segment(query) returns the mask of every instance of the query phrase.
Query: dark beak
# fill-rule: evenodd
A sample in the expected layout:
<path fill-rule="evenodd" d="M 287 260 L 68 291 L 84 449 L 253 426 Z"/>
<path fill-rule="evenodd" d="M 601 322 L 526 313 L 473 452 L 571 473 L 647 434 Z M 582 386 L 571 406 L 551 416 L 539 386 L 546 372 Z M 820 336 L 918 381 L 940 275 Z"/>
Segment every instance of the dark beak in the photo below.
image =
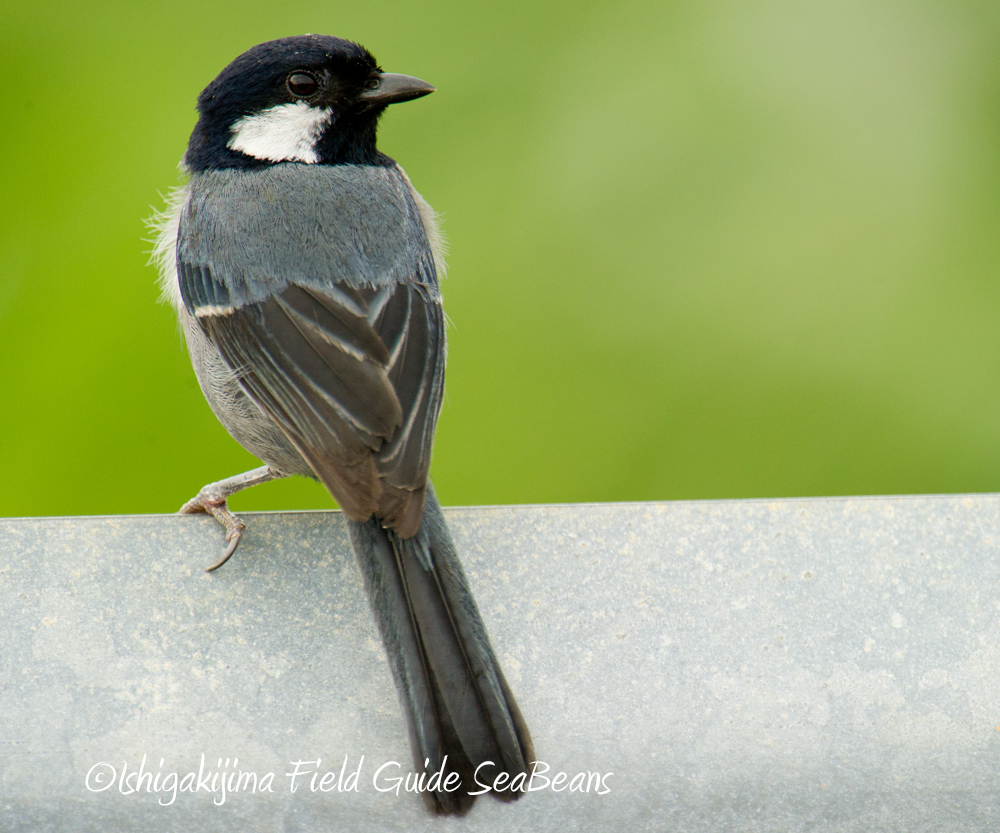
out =
<path fill-rule="evenodd" d="M 420 79 L 406 75 L 390 73 L 383 73 L 378 76 L 378 85 L 361 94 L 358 100 L 367 107 L 380 106 L 416 99 L 435 91 L 435 87 Z"/>

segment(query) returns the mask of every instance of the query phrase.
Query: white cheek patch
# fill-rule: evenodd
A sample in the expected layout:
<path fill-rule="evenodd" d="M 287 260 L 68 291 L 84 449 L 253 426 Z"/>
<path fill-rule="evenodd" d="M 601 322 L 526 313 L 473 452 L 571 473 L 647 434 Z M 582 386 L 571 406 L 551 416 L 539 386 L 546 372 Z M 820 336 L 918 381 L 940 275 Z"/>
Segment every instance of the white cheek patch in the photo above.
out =
<path fill-rule="evenodd" d="M 231 136 L 228 147 L 259 159 L 275 162 L 292 161 L 315 163 L 319 161 L 315 146 L 331 116 L 331 110 L 314 108 L 305 102 L 300 101 L 275 106 L 255 114 L 240 118 L 231 127 Z"/>

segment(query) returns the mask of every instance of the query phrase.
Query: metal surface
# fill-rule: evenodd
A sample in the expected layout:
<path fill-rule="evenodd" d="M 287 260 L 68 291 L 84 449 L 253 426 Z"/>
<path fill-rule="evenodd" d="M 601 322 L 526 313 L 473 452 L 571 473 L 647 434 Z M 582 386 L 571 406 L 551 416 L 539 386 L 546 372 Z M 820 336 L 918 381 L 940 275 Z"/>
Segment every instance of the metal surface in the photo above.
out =
<path fill-rule="evenodd" d="M 201 570 L 220 553 L 223 532 L 209 518 L 168 516 L 4 520 L 0 522 L 0 825 L 3 831 L 630 830 L 745 831 L 997 830 L 1000 818 L 1000 496 L 957 496 L 450 509 L 447 515 L 496 650 L 531 729 L 540 761 L 568 778 L 507 805 L 484 796 L 464 820 L 430 818 L 416 795 L 377 791 L 373 778 L 381 765 L 381 787 L 412 769 L 404 724 L 339 513 L 248 514 L 249 530 L 235 559 L 212 576 Z M 218 790 L 219 758 L 230 782 L 252 771 L 271 791 Z M 319 777 L 289 778 L 295 763 L 320 758 Z M 150 778 L 131 794 L 143 755 Z"/>

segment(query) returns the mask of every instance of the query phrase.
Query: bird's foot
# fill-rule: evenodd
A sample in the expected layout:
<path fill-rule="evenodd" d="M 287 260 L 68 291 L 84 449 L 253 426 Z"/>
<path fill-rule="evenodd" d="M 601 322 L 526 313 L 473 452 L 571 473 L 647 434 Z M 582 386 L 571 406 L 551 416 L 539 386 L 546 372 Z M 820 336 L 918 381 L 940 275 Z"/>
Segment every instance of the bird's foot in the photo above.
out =
<path fill-rule="evenodd" d="M 226 563 L 235 552 L 239 544 L 243 533 L 247 528 L 245 522 L 230 510 L 227 503 L 227 498 L 207 485 L 195 498 L 186 503 L 179 511 L 180 514 L 190 514 L 205 513 L 210 514 L 225 527 L 227 547 L 223 555 L 217 562 L 206 568 L 206 572 L 214 571 Z"/>

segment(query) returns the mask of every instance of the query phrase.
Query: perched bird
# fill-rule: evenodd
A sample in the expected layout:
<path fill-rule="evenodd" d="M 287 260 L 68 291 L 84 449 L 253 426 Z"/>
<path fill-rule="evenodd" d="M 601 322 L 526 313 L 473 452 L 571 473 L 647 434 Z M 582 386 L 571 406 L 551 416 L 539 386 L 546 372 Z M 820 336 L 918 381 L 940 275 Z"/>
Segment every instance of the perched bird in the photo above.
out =
<path fill-rule="evenodd" d="M 246 525 L 228 509 L 227 497 L 249 486 L 294 474 L 321 480 L 349 518 L 350 536 L 408 722 L 416 768 L 432 776 L 447 758 L 445 771 L 458 773 L 463 786 L 424 794 L 432 811 L 463 814 L 474 801 L 475 782 L 490 784 L 504 772 L 519 786 L 493 795 L 508 800 L 519 796 L 534 755 L 529 731 L 495 657 L 427 475 L 442 394 L 445 364 L 445 327 L 438 281 L 443 271 L 441 239 L 433 213 L 396 162 L 376 149 L 376 125 L 387 105 L 422 97 L 435 89 L 417 78 L 382 72 L 372 54 L 355 43 L 328 36 L 308 35 L 263 43 L 238 56 L 198 97 L 198 119 L 181 164 L 190 178 L 161 217 L 155 249 L 166 295 L 177 311 L 200 386 L 214 413 L 235 440 L 266 465 L 205 487 L 181 512 L 210 512 L 226 526 L 228 547 L 217 567 L 233 554 Z"/>

